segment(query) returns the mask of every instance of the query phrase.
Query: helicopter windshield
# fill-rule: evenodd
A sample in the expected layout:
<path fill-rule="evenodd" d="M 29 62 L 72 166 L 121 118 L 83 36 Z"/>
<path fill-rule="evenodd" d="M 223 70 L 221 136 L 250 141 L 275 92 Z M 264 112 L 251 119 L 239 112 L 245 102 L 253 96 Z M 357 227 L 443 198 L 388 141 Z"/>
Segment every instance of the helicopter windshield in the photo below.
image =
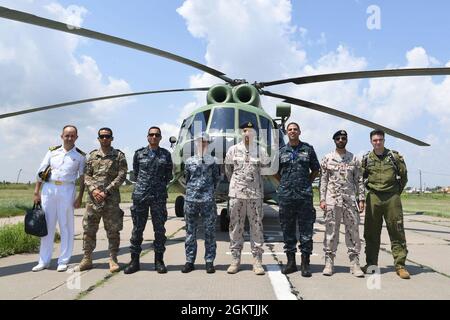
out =
<path fill-rule="evenodd" d="M 225 133 L 228 131 L 234 132 L 235 128 L 235 108 L 215 108 L 214 111 L 211 122 L 210 129 L 209 128 L 210 133 Z"/>
<path fill-rule="evenodd" d="M 259 126 L 257 121 L 257 117 L 255 113 L 250 112 L 242 110 L 239 110 L 239 122 L 237 123 L 241 124 L 245 122 L 252 122 L 255 127 L 254 129 L 258 132 L 258 137 L 259 135 Z"/>
<path fill-rule="evenodd" d="M 272 144 L 272 135 L 273 125 L 272 120 L 269 120 L 268 118 L 261 116 L 260 115 L 261 129 L 263 130 L 262 133 L 262 138 L 266 144 L 267 146 L 267 150 L 270 152 Z"/>
<path fill-rule="evenodd" d="M 187 126 L 190 122 L 191 124 L 192 116 L 183 121 L 180 131 L 178 139 L 177 138 L 178 143 L 181 143 L 186 135 L 188 129 Z"/>
<path fill-rule="evenodd" d="M 193 121 L 190 126 L 189 128 L 190 136 L 192 139 L 197 134 L 201 132 L 206 131 L 207 126 L 210 116 L 211 110 L 205 110 L 207 111 L 200 112 L 195 115 Z"/>

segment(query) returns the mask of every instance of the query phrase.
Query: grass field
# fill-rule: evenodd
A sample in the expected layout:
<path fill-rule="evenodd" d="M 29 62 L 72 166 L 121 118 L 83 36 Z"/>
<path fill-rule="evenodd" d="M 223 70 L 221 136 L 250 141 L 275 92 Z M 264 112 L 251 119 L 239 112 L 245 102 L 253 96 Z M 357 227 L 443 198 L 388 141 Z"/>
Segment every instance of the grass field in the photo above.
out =
<path fill-rule="evenodd" d="M 5 217 L 19 215 L 23 215 L 26 209 L 32 207 L 32 202 L 34 185 L 17 184 L 6 185 L 0 184 L 0 217 Z M 450 217 L 450 194 L 423 194 L 419 195 L 415 194 L 402 194 L 403 207 L 405 212 L 422 212 L 425 214 L 446 217 Z M 131 197 L 133 186 L 123 186 L 121 189 L 122 202 L 131 202 Z M 168 202 L 173 203 L 180 193 L 170 192 Z M 315 205 L 318 205 L 318 195 L 315 191 L 314 199 Z"/>

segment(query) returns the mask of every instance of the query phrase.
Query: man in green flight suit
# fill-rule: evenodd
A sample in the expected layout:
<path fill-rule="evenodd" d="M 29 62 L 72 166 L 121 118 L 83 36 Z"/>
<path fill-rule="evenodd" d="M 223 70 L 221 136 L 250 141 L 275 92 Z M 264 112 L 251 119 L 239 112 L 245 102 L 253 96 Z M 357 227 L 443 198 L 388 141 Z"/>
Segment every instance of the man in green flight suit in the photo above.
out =
<path fill-rule="evenodd" d="M 400 196 L 407 183 L 407 169 L 403 158 L 398 152 L 384 148 L 385 136 L 384 130 L 375 130 L 370 133 L 370 137 L 373 150 L 365 155 L 362 160 L 362 172 L 364 181 L 368 192 L 366 199 L 366 210 L 364 228 L 364 236 L 366 244 L 365 252 L 367 265 L 361 269 L 367 273 L 369 267 L 378 265 L 378 257 L 380 246 L 380 241 L 383 219 L 384 218 L 389 235 L 396 272 L 402 280 L 411 278 L 405 267 L 405 263 L 407 254 L 407 249 L 404 228 L 402 206 Z"/>

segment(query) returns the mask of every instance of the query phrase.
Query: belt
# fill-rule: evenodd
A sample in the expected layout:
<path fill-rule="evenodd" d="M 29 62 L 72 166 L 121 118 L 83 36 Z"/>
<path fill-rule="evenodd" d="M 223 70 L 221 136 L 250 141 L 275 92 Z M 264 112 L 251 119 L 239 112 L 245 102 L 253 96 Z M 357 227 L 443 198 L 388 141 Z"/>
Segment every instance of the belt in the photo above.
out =
<path fill-rule="evenodd" d="M 48 182 L 54 184 L 58 186 L 65 185 L 73 185 L 74 183 L 75 182 L 65 181 L 59 181 L 55 180 L 51 180 Z"/>

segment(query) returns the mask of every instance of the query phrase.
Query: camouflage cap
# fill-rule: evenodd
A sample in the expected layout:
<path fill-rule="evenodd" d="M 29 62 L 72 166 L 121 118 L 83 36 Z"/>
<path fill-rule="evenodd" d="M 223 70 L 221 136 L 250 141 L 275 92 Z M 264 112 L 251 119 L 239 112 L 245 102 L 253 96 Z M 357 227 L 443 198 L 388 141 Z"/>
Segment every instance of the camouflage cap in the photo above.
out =
<path fill-rule="evenodd" d="M 344 130 L 341 130 L 337 131 L 335 134 L 334 132 L 333 139 L 333 140 L 337 138 L 339 136 L 343 136 L 347 137 L 348 136 L 346 131 Z"/>

